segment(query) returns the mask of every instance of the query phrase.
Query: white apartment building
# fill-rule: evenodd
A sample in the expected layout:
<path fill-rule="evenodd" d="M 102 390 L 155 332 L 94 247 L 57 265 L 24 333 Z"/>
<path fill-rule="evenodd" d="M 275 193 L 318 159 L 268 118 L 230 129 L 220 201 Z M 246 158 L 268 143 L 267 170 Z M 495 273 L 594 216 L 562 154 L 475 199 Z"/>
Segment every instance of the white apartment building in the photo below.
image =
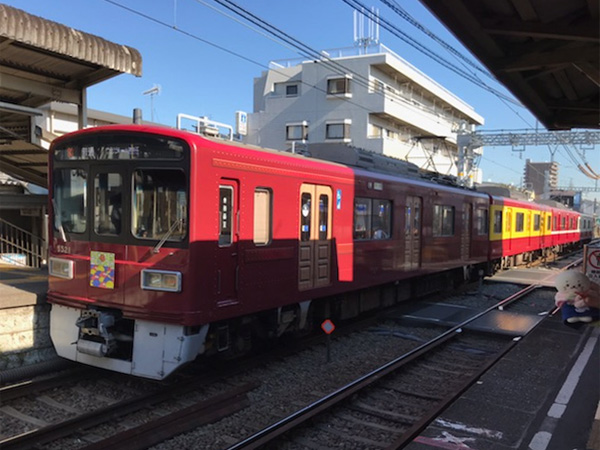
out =
<path fill-rule="evenodd" d="M 248 133 L 246 143 L 277 149 L 289 149 L 296 143 L 314 144 L 319 143 L 342 143 L 411 162 L 422 168 L 448 175 L 458 175 L 456 134 L 460 127 L 470 131 L 477 125 L 483 125 L 484 119 L 467 104 L 384 46 L 380 44 L 364 48 L 356 47 L 323 52 L 327 56 L 319 60 L 291 60 L 271 62 L 270 69 L 254 80 L 254 112 L 248 115 Z M 478 181 L 481 174 L 473 173 L 473 181 Z"/>

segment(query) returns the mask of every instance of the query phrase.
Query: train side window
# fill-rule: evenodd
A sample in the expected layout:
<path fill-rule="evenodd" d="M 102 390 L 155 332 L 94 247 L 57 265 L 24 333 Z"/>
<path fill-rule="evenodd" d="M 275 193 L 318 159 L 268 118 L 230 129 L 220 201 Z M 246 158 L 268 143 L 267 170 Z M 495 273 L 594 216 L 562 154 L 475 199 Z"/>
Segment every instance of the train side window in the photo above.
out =
<path fill-rule="evenodd" d="M 488 215 L 488 210 L 484 208 L 478 208 L 476 211 L 476 230 L 478 235 L 487 235 L 489 230 L 488 228 L 489 224 Z"/>
<path fill-rule="evenodd" d="M 369 238 L 371 231 L 371 217 L 370 213 L 372 208 L 371 206 L 372 202 L 371 199 L 357 197 L 355 200 L 354 217 L 354 231 L 353 236 L 354 240 L 364 240 Z"/>
<path fill-rule="evenodd" d="M 516 213 L 516 224 L 515 231 L 518 232 L 522 232 L 524 229 L 524 214 L 522 213 Z"/>
<path fill-rule="evenodd" d="M 366 198 L 357 198 L 355 199 L 354 222 L 354 231 L 353 238 L 356 240 L 377 240 L 388 239 L 391 237 L 392 223 L 392 202 L 389 200 Z M 406 224 L 410 229 L 410 221 Z M 410 211 L 408 214 L 408 220 L 410 220 Z M 420 220 L 415 217 L 415 221 Z"/>
<path fill-rule="evenodd" d="M 497 234 L 503 233 L 502 232 L 502 211 L 494 211 L 494 215 L 493 232 Z"/>
<path fill-rule="evenodd" d="M 310 240 L 311 232 L 311 205 L 312 197 L 310 193 L 302 193 L 301 200 L 301 226 L 300 235 L 301 241 L 305 242 Z"/>
<path fill-rule="evenodd" d="M 552 220 L 551 216 L 548 216 L 547 219 L 547 231 L 551 231 L 552 227 Z"/>
<path fill-rule="evenodd" d="M 566 217 L 563 216 L 561 219 L 561 230 L 565 230 L 566 228 Z"/>
<path fill-rule="evenodd" d="M 444 236 L 454 236 L 454 226 L 455 208 L 451 206 L 439 205 L 434 205 L 433 218 L 433 236 L 441 237 Z"/>
<path fill-rule="evenodd" d="M 227 246 L 232 244 L 233 234 L 233 215 L 234 209 L 233 200 L 234 202 L 233 189 L 231 186 L 220 186 L 219 223 L 219 241 L 218 239 L 219 246 Z"/>
<path fill-rule="evenodd" d="M 272 218 L 272 192 L 270 189 L 262 188 L 256 188 L 254 195 L 254 230 L 253 241 L 255 245 L 267 245 L 271 242 Z"/>

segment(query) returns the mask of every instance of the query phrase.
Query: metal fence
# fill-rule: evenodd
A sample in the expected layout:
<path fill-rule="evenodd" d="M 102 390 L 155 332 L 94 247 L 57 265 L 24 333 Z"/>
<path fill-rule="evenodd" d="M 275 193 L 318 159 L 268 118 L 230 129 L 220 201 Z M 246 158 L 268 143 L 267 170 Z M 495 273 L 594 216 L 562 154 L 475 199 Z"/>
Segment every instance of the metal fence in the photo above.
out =
<path fill-rule="evenodd" d="M 20 266 L 27 267 L 39 268 L 46 263 L 47 257 L 47 248 L 43 239 L 0 218 L 0 256 L 4 262 Z"/>

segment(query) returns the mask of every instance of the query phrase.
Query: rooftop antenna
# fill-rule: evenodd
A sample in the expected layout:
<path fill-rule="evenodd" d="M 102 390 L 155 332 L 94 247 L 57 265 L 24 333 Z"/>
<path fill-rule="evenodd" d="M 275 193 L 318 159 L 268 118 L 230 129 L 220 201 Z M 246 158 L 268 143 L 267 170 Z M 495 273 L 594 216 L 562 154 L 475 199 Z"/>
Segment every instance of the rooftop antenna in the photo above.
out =
<path fill-rule="evenodd" d="M 144 95 L 150 95 L 151 103 L 151 122 L 154 122 L 154 96 L 160 94 L 161 88 L 161 86 L 155 84 L 153 87 L 147 90 L 142 93 Z"/>
<path fill-rule="evenodd" d="M 362 48 L 365 54 L 368 47 L 379 43 L 379 9 L 372 7 L 370 13 L 365 12 L 364 8 L 361 8 L 362 11 L 354 10 L 354 44 L 360 48 Z M 367 34 L 365 34 L 365 18 L 367 22 Z"/>

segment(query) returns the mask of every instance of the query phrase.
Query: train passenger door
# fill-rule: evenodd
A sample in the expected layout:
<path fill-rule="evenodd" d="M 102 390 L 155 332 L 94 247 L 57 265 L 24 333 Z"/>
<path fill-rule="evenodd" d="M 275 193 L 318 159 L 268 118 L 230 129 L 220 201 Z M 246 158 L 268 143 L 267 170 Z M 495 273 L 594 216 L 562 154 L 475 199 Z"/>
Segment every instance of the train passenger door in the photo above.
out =
<path fill-rule="evenodd" d="M 503 237 L 503 245 L 507 251 L 512 249 L 512 208 L 506 208 L 506 212 L 505 233 Z"/>
<path fill-rule="evenodd" d="M 330 187 L 310 184 L 302 184 L 300 191 L 299 261 L 299 290 L 306 290 L 326 286 L 331 283 L 331 257 L 332 191 Z"/>
<path fill-rule="evenodd" d="M 239 215 L 239 184 L 237 180 L 228 180 L 224 179 L 220 181 L 219 190 L 219 209 L 218 242 L 216 276 L 215 282 L 216 286 L 217 304 L 221 306 L 225 306 L 237 303 L 238 299 L 239 268 L 238 259 Z"/>
<path fill-rule="evenodd" d="M 471 230 L 472 228 L 472 205 L 464 202 L 463 206 L 462 217 L 463 223 L 461 235 L 461 260 L 466 261 L 470 259 Z"/>
<path fill-rule="evenodd" d="M 417 270 L 420 266 L 421 260 L 420 256 L 421 244 L 421 225 L 422 201 L 421 197 L 407 196 L 406 200 L 405 215 L 405 264 L 406 270 Z"/>

